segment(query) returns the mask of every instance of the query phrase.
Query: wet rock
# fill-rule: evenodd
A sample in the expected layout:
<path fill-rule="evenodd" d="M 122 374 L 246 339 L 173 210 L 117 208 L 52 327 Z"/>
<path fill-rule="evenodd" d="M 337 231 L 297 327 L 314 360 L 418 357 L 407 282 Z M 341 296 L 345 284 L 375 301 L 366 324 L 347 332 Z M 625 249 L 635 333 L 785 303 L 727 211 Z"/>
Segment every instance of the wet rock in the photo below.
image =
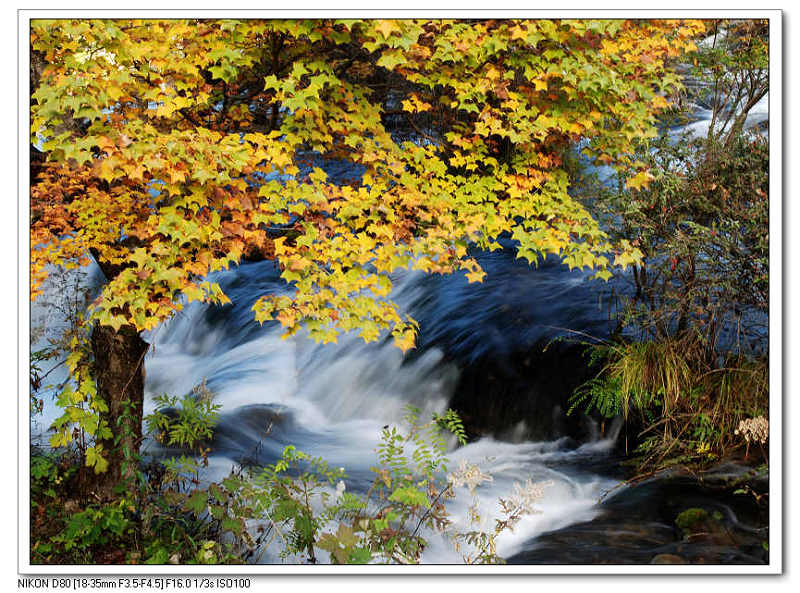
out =
<path fill-rule="evenodd" d="M 597 505 L 601 512 L 595 519 L 541 535 L 530 542 L 524 550 L 507 559 L 509 564 L 608 564 L 621 565 L 662 563 L 679 558 L 686 564 L 754 565 L 768 563 L 769 555 L 764 543 L 768 538 L 768 510 L 764 504 L 759 505 L 754 497 L 745 495 L 730 486 L 729 480 L 711 481 L 711 485 L 693 475 L 675 471 L 664 473 L 636 485 L 620 488 Z M 723 473 L 739 476 L 748 474 L 729 467 Z"/>
<path fill-rule="evenodd" d="M 650 564 L 674 564 L 687 564 L 687 560 L 680 556 L 673 554 L 663 553 L 655 556 L 651 559 Z"/>
<path fill-rule="evenodd" d="M 675 520 L 676 525 L 680 528 L 691 533 L 697 526 L 698 524 L 703 523 L 708 520 L 708 513 L 705 509 L 699 508 L 690 508 L 680 513 Z"/>
<path fill-rule="evenodd" d="M 685 540 L 696 543 L 703 542 L 724 546 L 729 545 L 735 546 L 736 542 L 733 538 L 731 533 L 722 522 L 723 516 L 719 511 L 715 511 L 711 514 L 703 508 L 694 507 L 681 512 L 676 518 L 675 523 L 682 532 Z"/>
<path fill-rule="evenodd" d="M 458 385 L 449 406 L 460 413 L 470 437 L 490 435 L 500 438 L 513 436 L 513 440 L 552 440 L 566 436 L 582 443 L 600 437 L 600 425 L 577 408 L 569 415 L 570 404 L 569 399 L 577 388 L 593 376 L 593 371 L 587 366 L 586 346 L 562 343 L 536 344 L 531 350 L 498 356 L 486 356 L 462 368 Z"/>

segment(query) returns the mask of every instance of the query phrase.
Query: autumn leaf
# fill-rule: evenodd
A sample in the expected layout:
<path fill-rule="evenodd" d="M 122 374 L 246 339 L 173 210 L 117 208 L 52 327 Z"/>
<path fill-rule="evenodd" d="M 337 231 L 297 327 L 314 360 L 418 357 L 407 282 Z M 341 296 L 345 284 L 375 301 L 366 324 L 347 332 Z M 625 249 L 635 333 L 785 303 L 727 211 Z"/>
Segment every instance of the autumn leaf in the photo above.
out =
<path fill-rule="evenodd" d="M 385 39 L 389 39 L 392 33 L 396 31 L 400 31 L 400 28 L 398 24 L 395 20 L 387 19 L 382 20 L 378 20 L 375 26 L 375 30 L 379 31 Z"/>
<path fill-rule="evenodd" d="M 648 186 L 653 179 L 652 174 L 647 171 L 641 171 L 635 175 L 627 180 L 625 186 L 630 189 L 636 189 L 638 190 Z"/>
<path fill-rule="evenodd" d="M 487 275 L 482 269 L 478 269 L 473 271 L 465 273 L 469 283 L 477 282 L 482 284 L 483 278 Z"/>
<path fill-rule="evenodd" d="M 665 57 L 689 48 L 704 26 L 693 21 L 634 20 L 614 22 L 575 20 L 446 21 L 442 20 L 245 20 L 84 20 L 32 21 L 31 48 L 48 56 L 47 72 L 31 95 L 31 136 L 44 138 L 48 164 L 31 189 L 31 295 L 36 296 L 52 265 L 75 265 L 91 252 L 110 275 L 103 297 L 92 306 L 91 320 L 115 328 L 153 329 L 189 300 L 224 305 L 229 298 L 204 276 L 238 263 L 246 255 L 277 260 L 288 294 L 266 295 L 252 310 L 257 321 L 278 320 L 289 335 L 306 326 L 313 339 L 332 344 L 339 333 L 353 330 L 370 342 L 389 332 L 404 352 L 415 345 L 416 331 L 391 302 L 391 273 L 412 268 L 429 273 L 465 273 L 469 284 L 482 282 L 486 274 L 469 256 L 470 247 L 500 249 L 499 237 L 509 233 L 520 243 L 518 255 L 534 264 L 550 253 L 577 267 L 595 267 L 596 278 L 607 278 L 610 254 L 617 252 L 616 265 L 630 264 L 636 254 L 605 241 L 602 230 L 570 192 L 568 170 L 555 149 L 567 141 L 587 144 L 596 160 L 619 167 L 628 177 L 627 188 L 642 190 L 653 178 L 626 159 L 635 143 L 653 132 L 654 117 L 678 88 L 667 69 Z M 347 180 L 329 177 L 329 162 L 351 170 Z M 64 126 L 67 115 L 81 117 L 80 134 Z"/>

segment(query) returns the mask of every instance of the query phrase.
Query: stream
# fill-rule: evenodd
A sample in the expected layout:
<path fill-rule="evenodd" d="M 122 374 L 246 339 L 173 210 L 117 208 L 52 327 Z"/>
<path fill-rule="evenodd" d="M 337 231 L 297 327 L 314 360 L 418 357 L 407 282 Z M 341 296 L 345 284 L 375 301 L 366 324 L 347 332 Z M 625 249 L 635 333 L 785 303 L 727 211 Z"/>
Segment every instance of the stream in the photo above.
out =
<path fill-rule="evenodd" d="M 607 296 L 622 285 L 591 280 L 588 272 L 572 271 L 550 258 L 536 269 L 517 259 L 511 244 L 505 250 L 474 254 L 488 274 L 481 285 L 468 285 L 463 275 L 429 276 L 415 272 L 395 273 L 391 300 L 420 323 L 418 348 L 405 357 L 388 339 L 366 344 L 356 335 L 343 335 L 336 344 L 319 345 L 300 335 L 283 340 L 277 322 L 258 325 L 250 308 L 260 295 L 287 290 L 273 262 L 244 263 L 214 277 L 234 304 L 220 308 L 192 303 L 172 319 L 144 336 L 152 347 L 146 359 L 145 415 L 153 410 L 153 398 L 164 393 L 182 396 L 204 381 L 222 410 L 204 480 L 219 480 L 239 464 L 262 465 L 276 461 L 286 444 L 347 470 L 347 489 L 364 492 L 372 479 L 382 427 L 401 422 L 407 405 L 420 407 L 422 420 L 453 406 L 463 410 L 465 423 L 479 438 L 450 452 L 451 469 L 463 461 L 476 464 L 493 478 L 474 491 L 488 529 L 499 512 L 497 499 L 512 494 L 515 483 L 548 482 L 535 514 L 524 517 L 514 531 L 500 535 L 497 553 L 513 564 L 620 564 L 674 561 L 753 564 L 766 562 L 759 509 L 746 499 L 723 499 L 681 477 L 663 477 L 635 487 L 620 487 L 619 423 L 600 424 L 583 414 L 566 415 L 566 397 L 581 380 L 581 356 L 564 343 L 552 339 L 607 335 L 610 326 Z M 674 525 L 675 516 L 687 506 L 714 508 L 726 530 L 688 542 Z M 436 564 L 461 563 L 461 558 L 446 540 L 433 535 L 421 561 Z M 64 323 L 44 302 L 32 304 L 32 326 L 46 328 L 33 350 Z M 462 489 L 448 507 L 457 527 L 468 529 L 469 491 Z M 43 413 L 32 417 L 32 435 L 44 433 L 59 411 L 47 396 Z M 103 278 L 94 264 L 88 271 L 87 284 L 96 290 Z M 703 134 L 706 113 L 698 106 L 692 128 Z M 276 550 L 266 549 L 260 562 L 280 562 Z M 62 366 L 47 377 L 54 385 L 66 378 Z M 755 110 L 753 123 L 767 119 L 766 109 Z M 744 468 L 727 468 L 730 475 L 741 475 Z M 59 299 L 51 282 L 50 302 Z M 159 454 L 151 442 L 144 453 Z"/>

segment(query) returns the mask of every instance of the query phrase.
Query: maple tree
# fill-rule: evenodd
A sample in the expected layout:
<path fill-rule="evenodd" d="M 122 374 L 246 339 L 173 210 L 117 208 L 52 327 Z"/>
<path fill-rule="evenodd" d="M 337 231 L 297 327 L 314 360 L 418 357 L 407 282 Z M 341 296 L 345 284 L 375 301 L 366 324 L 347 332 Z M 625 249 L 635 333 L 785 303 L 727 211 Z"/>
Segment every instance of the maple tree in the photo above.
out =
<path fill-rule="evenodd" d="M 35 20 L 31 27 L 32 70 L 31 141 L 47 153 L 31 191 L 31 295 L 37 296 L 50 264 L 83 265 L 91 253 L 109 280 L 87 314 L 87 339 L 77 340 L 68 362 L 76 384 L 62 399 L 66 409 L 52 443 L 68 444 L 71 424 L 96 413 L 97 420 L 83 423 L 98 441 L 87 460 L 100 472 L 110 461 L 109 484 L 123 477 L 121 449 L 136 450 L 141 436 L 142 365 L 147 346 L 140 337 L 193 300 L 225 305 L 229 298 L 206 276 L 250 256 L 276 259 L 293 293 L 263 296 L 253 307 L 257 322 L 278 321 L 290 336 L 304 326 L 312 339 L 333 343 L 339 332 L 354 330 L 369 342 L 388 330 L 403 351 L 413 346 L 418 325 L 388 300 L 394 271 L 409 268 L 434 273 L 464 272 L 471 283 L 486 275 L 467 248 L 497 249 L 503 233 L 518 241 L 518 255 L 534 264 L 545 254 L 558 254 L 572 268 L 594 268 L 598 277 L 608 279 L 611 267 L 633 263 L 640 254 L 629 242 L 612 243 L 585 208 L 570 196 L 562 156 L 578 143 L 595 160 L 636 171 L 627 183 L 640 188 L 650 180 L 645 165 L 630 158 L 633 140 L 654 135 L 655 118 L 680 83 L 668 64 L 695 47 L 692 41 L 705 27 L 701 21 L 653 20 L 241 20 Z M 325 162 L 352 163 L 353 179 L 328 179 Z"/>

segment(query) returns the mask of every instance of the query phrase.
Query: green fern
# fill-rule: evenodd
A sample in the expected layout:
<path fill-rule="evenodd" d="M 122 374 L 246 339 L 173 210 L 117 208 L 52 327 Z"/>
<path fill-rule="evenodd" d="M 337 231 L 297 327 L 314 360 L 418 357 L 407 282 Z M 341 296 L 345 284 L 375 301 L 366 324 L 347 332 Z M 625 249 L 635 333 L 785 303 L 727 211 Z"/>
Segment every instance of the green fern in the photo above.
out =
<path fill-rule="evenodd" d="M 585 411 L 588 415 L 595 408 L 604 418 L 612 418 L 623 413 L 623 400 L 621 393 L 619 381 L 615 379 L 607 379 L 600 377 L 595 377 L 578 388 L 569 399 L 570 406 L 567 413 L 572 414 L 577 407 L 585 403 Z"/>
<path fill-rule="evenodd" d="M 448 431 L 455 436 L 459 444 L 466 445 L 467 441 L 466 432 L 463 423 L 457 412 L 449 408 L 443 415 L 434 414 L 433 417 L 434 422 L 441 428 Z"/>

